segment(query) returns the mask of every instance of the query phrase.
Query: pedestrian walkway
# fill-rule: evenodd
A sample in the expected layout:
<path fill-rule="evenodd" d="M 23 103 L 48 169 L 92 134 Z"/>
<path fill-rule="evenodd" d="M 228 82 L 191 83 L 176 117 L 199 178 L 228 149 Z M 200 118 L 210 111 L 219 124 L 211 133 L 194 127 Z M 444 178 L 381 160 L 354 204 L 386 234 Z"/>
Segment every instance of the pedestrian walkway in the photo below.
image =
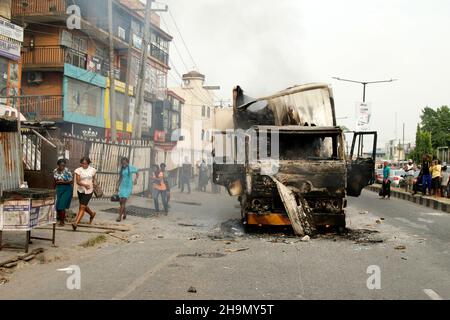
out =
<path fill-rule="evenodd" d="M 447 213 L 450 213 L 450 199 L 441 197 L 428 196 L 424 196 L 420 194 L 414 195 L 404 190 L 399 188 L 391 187 L 391 196 L 394 197 L 405 200 L 427 207 L 432 208 L 436 210 L 440 210 Z M 366 188 L 369 190 L 375 192 L 379 192 L 381 188 L 381 184 L 375 184 Z"/>

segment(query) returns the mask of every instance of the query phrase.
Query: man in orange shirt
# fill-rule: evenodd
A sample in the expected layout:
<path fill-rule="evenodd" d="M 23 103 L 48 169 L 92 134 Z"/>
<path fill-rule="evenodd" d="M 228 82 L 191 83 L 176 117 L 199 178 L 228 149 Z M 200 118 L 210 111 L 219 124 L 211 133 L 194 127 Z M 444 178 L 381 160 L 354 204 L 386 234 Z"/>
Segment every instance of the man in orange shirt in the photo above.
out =
<path fill-rule="evenodd" d="M 159 201 L 158 199 L 161 194 L 162 203 L 164 207 L 164 212 L 168 213 L 167 189 L 167 186 L 165 182 L 165 171 L 161 170 L 159 166 L 158 165 L 153 175 L 153 196 L 155 208 L 156 211 L 159 212 Z"/>

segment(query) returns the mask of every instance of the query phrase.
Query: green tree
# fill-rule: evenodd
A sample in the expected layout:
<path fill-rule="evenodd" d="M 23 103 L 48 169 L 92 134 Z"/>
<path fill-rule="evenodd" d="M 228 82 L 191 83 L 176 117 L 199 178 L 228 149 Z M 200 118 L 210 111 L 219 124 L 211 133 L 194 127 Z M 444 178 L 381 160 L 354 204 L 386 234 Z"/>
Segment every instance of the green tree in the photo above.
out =
<path fill-rule="evenodd" d="M 427 106 L 422 112 L 421 119 L 421 131 L 425 131 L 431 133 L 432 146 L 435 149 L 439 147 L 448 146 L 450 145 L 450 108 L 447 106 L 441 106 L 435 110 Z"/>
<path fill-rule="evenodd" d="M 416 163 L 420 163 L 424 154 L 433 154 L 432 137 L 431 133 L 426 131 L 422 130 L 418 124 L 416 135 L 416 146 L 414 150 L 412 150 L 408 156 L 409 158 L 413 159 Z"/>

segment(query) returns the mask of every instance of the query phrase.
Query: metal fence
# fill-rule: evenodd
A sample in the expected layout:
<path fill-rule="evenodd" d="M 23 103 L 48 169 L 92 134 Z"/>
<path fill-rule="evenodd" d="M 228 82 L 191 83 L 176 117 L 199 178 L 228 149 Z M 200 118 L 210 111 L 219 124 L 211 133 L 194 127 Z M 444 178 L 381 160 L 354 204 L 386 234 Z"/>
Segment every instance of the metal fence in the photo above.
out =
<path fill-rule="evenodd" d="M 145 194 L 150 192 L 152 171 L 151 160 L 153 147 L 150 141 L 129 141 L 121 143 L 113 143 L 102 140 L 92 140 L 79 137 L 66 135 L 64 139 L 65 148 L 68 154 L 68 166 L 72 171 L 81 166 L 79 162 L 82 157 L 86 156 L 90 158 L 92 162 L 92 166 L 98 170 L 96 177 L 104 193 L 104 197 L 111 197 L 115 192 L 119 178 L 120 162 L 121 158 L 126 157 L 129 159 L 131 164 L 139 170 L 139 178 L 137 184 L 133 189 L 133 194 Z"/>
<path fill-rule="evenodd" d="M 6 190 L 18 188 L 20 184 L 21 175 L 22 167 L 21 169 L 20 152 L 19 154 L 20 147 L 20 143 L 19 134 L 16 132 L 0 132 L 0 195 Z"/>

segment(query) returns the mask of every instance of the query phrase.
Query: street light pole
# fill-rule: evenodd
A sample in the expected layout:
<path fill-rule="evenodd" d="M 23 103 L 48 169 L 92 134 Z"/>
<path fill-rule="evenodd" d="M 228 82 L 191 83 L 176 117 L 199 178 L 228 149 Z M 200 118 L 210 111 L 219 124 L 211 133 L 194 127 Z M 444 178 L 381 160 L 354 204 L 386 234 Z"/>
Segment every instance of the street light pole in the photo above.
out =
<path fill-rule="evenodd" d="M 111 142 L 117 142 L 116 116 L 116 108 L 115 83 L 114 52 L 114 46 L 113 15 L 113 4 L 112 0 L 108 0 L 108 18 L 109 40 L 109 79 L 110 83 L 109 90 L 109 106 L 110 120 L 110 124 Z"/>
<path fill-rule="evenodd" d="M 370 84 L 386 83 L 391 82 L 397 81 L 397 79 L 384 80 L 380 81 L 374 81 L 366 82 L 353 80 L 338 78 L 340 77 L 334 77 L 332 78 L 341 81 L 356 83 L 364 85 L 363 86 L 363 101 L 365 104 L 366 98 L 366 86 Z"/>

